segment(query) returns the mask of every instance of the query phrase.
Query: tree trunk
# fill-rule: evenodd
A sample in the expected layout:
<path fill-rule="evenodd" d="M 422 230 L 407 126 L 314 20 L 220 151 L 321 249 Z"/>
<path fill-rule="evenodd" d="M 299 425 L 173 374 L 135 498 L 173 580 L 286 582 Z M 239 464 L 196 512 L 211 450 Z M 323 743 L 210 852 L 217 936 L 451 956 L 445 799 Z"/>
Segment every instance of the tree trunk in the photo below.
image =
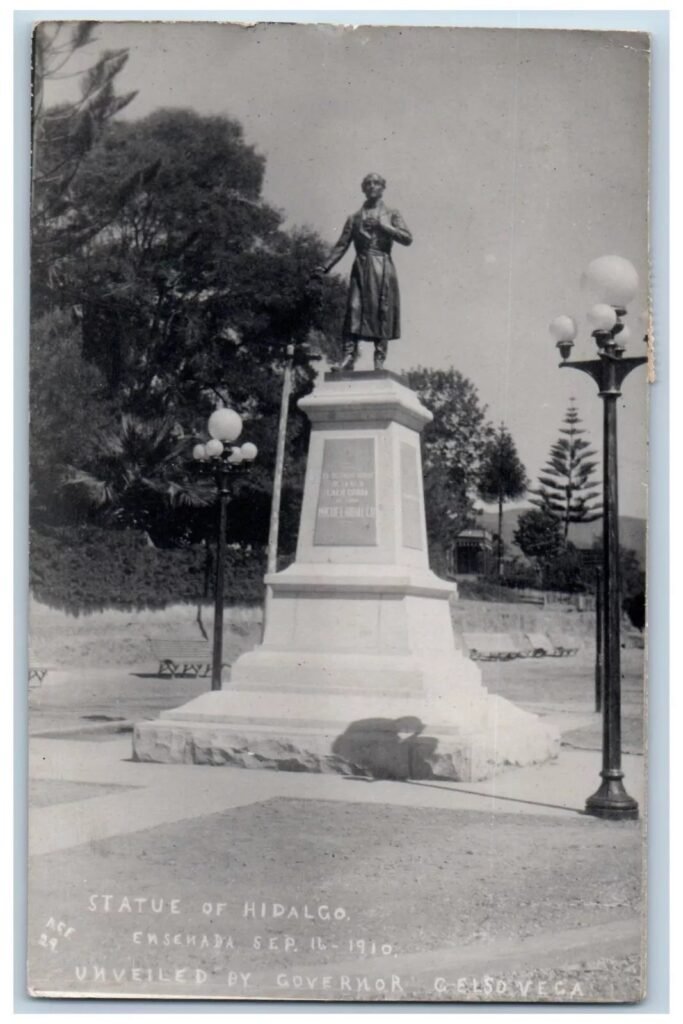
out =
<path fill-rule="evenodd" d="M 498 579 L 500 580 L 502 576 L 503 541 L 502 536 L 503 514 L 503 497 L 502 493 L 499 493 L 498 524 L 498 535 L 497 558 L 497 571 Z"/>
<path fill-rule="evenodd" d="M 566 489 L 566 505 L 564 523 L 564 541 L 566 546 L 571 518 L 570 508 L 571 506 L 572 488 L 570 483 Z"/>

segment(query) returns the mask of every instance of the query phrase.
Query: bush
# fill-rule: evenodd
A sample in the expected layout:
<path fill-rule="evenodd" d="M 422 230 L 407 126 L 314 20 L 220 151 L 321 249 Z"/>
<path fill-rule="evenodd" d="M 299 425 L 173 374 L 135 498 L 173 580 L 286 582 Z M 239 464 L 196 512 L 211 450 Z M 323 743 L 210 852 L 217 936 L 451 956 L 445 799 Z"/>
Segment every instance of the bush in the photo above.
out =
<path fill-rule="evenodd" d="M 539 589 L 541 584 L 540 573 L 536 567 L 518 559 L 514 559 L 504 564 L 504 573 L 502 578 L 498 578 L 496 574 L 496 568 L 492 567 L 488 578 L 490 582 L 497 582 L 499 586 L 517 589 Z"/>
<path fill-rule="evenodd" d="M 40 601 L 73 613 L 98 610 L 109 607 L 125 609 L 160 608 L 176 603 L 194 603 L 212 600 L 215 550 L 199 545 L 181 549 L 160 549 L 153 547 L 144 533 L 132 530 L 116 531 L 87 526 L 46 528 L 31 531 L 29 583 L 32 593 Z M 263 601 L 266 558 L 264 549 L 244 549 L 231 546 L 226 549 L 225 598 L 227 604 L 259 604 Z"/>
<path fill-rule="evenodd" d="M 569 542 L 554 558 L 547 561 L 543 566 L 543 584 L 545 589 L 555 591 L 569 593 L 583 593 L 588 589 L 587 580 L 591 580 L 594 576 L 594 570 L 587 567 L 579 551 Z"/>
<path fill-rule="evenodd" d="M 470 600 L 487 601 L 507 603 L 517 603 L 520 599 L 515 587 L 504 586 L 504 580 L 499 583 L 491 579 L 463 579 L 458 582 L 458 594 L 460 598 Z"/>

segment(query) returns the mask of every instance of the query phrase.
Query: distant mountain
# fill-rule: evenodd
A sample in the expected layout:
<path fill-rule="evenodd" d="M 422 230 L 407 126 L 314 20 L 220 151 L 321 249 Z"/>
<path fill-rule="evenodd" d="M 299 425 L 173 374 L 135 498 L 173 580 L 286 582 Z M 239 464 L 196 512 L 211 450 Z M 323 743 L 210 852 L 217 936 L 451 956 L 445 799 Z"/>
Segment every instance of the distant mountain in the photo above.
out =
<path fill-rule="evenodd" d="M 620 515 L 619 524 L 621 545 L 636 552 L 642 567 L 645 565 L 646 551 L 646 521 L 640 518 Z M 591 548 L 595 540 L 602 536 L 602 525 L 600 520 L 592 523 L 570 525 L 569 540 L 579 548 Z M 512 538 L 520 515 L 530 508 L 512 508 L 504 510 L 503 525 L 503 538 L 508 554 L 521 555 L 521 552 L 514 543 Z M 495 534 L 498 528 L 498 512 L 484 512 L 478 516 L 476 525 L 486 529 Z"/>

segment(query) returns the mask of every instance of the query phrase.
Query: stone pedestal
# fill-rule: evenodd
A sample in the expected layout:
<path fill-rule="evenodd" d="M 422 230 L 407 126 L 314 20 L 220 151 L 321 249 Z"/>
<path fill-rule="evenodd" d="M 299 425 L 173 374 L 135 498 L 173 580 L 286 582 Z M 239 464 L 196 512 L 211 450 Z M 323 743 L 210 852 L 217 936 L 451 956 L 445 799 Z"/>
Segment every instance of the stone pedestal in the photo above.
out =
<path fill-rule="evenodd" d="M 300 404 L 312 425 L 296 561 L 287 570 L 265 577 L 268 590 L 264 642 L 232 665 L 231 680 L 220 692 L 210 692 L 135 729 L 133 750 L 138 760 L 208 763 L 405 778 L 442 777 L 465 781 L 485 778 L 507 765 L 541 762 L 556 753 L 557 737 L 538 718 L 485 691 L 478 667 L 455 646 L 449 612 L 457 588 L 432 574 L 428 562 L 419 434 L 432 415 L 395 374 L 379 372 L 328 375 Z"/>

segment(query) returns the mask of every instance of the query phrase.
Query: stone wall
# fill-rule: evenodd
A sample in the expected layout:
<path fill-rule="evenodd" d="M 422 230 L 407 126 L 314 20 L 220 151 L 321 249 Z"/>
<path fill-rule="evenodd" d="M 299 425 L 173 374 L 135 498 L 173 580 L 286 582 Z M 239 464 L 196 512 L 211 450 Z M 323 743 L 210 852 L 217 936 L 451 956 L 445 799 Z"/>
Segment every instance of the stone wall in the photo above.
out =
<path fill-rule="evenodd" d="M 162 610 L 124 611 L 110 609 L 76 616 L 51 608 L 32 599 L 29 608 L 31 647 L 36 660 L 51 662 L 56 667 L 138 665 L 150 664 L 149 638 L 199 639 L 212 636 L 213 608 L 206 606 L 174 605 Z M 595 613 L 556 608 L 546 609 L 523 604 L 457 600 L 452 603 L 452 619 L 456 638 L 467 632 L 515 633 L 538 632 L 551 636 L 575 637 L 583 647 L 592 645 L 595 627 Z M 225 648 L 230 654 L 229 661 L 258 644 L 261 638 L 262 608 L 236 605 L 225 609 Z"/>

